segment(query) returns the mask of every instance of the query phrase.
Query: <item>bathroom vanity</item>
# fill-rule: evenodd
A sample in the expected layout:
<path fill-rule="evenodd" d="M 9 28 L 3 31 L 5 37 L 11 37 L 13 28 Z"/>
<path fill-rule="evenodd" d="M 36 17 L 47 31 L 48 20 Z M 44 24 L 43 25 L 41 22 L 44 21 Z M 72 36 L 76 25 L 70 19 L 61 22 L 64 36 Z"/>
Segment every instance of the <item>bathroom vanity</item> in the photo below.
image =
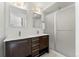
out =
<path fill-rule="evenodd" d="M 11 39 L 8 38 L 4 40 L 5 46 L 5 56 L 8 57 L 36 57 L 40 56 L 45 53 L 47 53 L 45 52 L 49 53 L 49 36 L 46 34 L 44 34 L 42 35 L 29 36 L 22 38 L 23 37 L 19 38 Z"/>

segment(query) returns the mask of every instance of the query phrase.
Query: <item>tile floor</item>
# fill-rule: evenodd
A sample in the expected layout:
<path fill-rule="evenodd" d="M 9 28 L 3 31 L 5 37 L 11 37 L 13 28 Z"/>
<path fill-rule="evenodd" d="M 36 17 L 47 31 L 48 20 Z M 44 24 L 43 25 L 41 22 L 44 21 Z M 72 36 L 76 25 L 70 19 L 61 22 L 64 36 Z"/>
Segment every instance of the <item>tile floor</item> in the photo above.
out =
<path fill-rule="evenodd" d="M 40 57 L 64 57 L 64 56 L 57 53 L 52 50 L 51 49 L 49 53 L 46 53 Z"/>

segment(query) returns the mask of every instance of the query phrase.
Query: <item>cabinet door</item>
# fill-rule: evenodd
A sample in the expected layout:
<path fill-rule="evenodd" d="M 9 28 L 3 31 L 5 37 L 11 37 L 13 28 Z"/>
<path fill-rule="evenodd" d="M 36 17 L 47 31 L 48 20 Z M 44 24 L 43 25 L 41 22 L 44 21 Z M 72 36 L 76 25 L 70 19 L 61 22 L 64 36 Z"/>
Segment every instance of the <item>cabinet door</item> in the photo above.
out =
<path fill-rule="evenodd" d="M 49 43 L 48 36 L 43 36 L 39 37 L 40 39 L 40 50 L 45 48 L 48 47 L 49 47 Z"/>
<path fill-rule="evenodd" d="M 23 57 L 28 56 L 31 52 L 31 44 L 28 44 L 32 42 L 28 40 L 23 40 L 21 41 L 17 41 L 11 42 L 7 42 L 6 47 L 6 56 L 13 57 Z"/>

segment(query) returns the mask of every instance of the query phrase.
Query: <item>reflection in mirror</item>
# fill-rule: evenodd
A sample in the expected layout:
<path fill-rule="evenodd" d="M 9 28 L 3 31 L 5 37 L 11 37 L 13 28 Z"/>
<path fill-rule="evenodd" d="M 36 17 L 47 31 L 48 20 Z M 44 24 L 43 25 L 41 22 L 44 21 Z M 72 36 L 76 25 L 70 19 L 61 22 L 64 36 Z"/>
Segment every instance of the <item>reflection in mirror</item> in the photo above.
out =
<path fill-rule="evenodd" d="M 23 27 L 24 26 L 24 22 L 26 18 L 26 10 L 21 9 L 13 6 L 10 6 L 10 26 L 13 27 Z"/>
<path fill-rule="evenodd" d="M 11 12 L 10 15 L 10 25 L 14 27 L 22 27 L 23 25 L 23 18 L 19 16 L 18 16 Z"/>
<path fill-rule="evenodd" d="M 41 18 L 41 14 L 33 13 L 33 18 L 32 16 L 33 20 L 33 27 L 36 28 L 42 28 L 42 24 L 40 23 L 42 23 Z"/>

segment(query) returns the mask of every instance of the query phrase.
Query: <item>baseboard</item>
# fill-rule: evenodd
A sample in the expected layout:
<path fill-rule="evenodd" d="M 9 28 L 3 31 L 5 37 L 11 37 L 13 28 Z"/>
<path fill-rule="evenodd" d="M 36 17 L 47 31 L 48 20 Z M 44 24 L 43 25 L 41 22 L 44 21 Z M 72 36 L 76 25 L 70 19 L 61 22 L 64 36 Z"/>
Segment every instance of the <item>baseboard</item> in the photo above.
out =
<path fill-rule="evenodd" d="M 49 50 L 57 56 L 55 57 L 67 57 L 58 52 L 54 50 Z"/>

